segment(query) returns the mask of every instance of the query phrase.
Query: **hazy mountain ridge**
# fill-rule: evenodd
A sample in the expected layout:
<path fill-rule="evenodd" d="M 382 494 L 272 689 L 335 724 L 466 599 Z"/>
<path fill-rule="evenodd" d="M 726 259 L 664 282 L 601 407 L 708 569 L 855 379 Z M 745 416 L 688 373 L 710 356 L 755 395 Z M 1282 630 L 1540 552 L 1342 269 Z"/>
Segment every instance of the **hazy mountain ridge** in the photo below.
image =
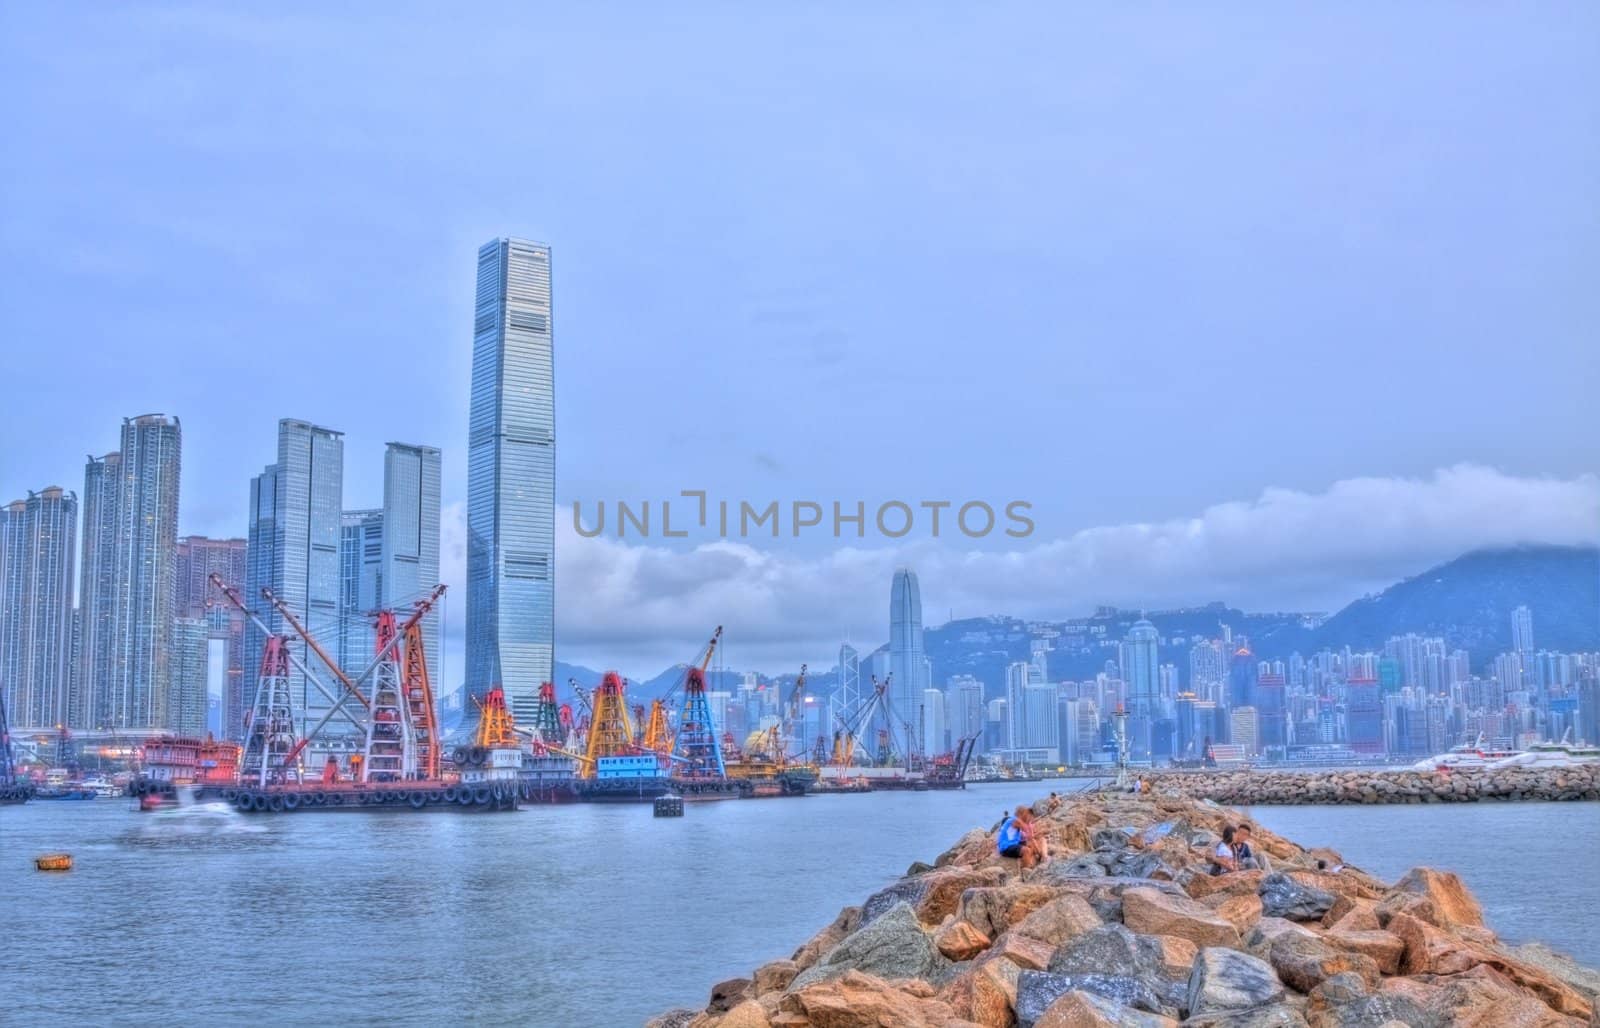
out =
<path fill-rule="evenodd" d="M 1039 634 L 1052 634 L 1054 647 L 1047 659 L 1052 680 L 1088 679 L 1118 657 L 1117 644 L 1140 617 L 1148 618 L 1162 634 L 1161 660 L 1176 664 L 1187 681 L 1189 647 L 1195 638 L 1216 638 L 1223 623 L 1249 639 L 1254 653 L 1265 659 L 1287 658 L 1294 651 L 1307 656 L 1323 648 L 1380 649 L 1389 637 L 1409 633 L 1444 637 L 1449 647 L 1467 649 L 1476 668 L 1487 658 L 1510 649 L 1510 610 L 1523 603 L 1533 609 L 1535 645 L 1542 650 L 1583 651 L 1600 649 L 1600 547 L 1527 546 L 1471 552 L 1349 604 L 1334 614 L 1296 612 L 1250 613 L 1219 602 L 1161 612 L 1100 608 L 1089 616 L 1056 621 L 1027 620 L 1001 615 L 961 619 L 925 629 L 925 647 L 939 688 L 953 675 L 969 674 L 983 681 L 990 697 L 1002 691 L 1006 665 L 1030 658 L 1030 640 Z M 645 680 L 630 683 L 630 694 L 645 700 L 664 694 L 681 681 L 686 666 L 679 663 Z M 600 682 L 601 671 L 558 662 L 555 671 L 565 697 L 569 678 L 590 690 Z M 808 674 L 808 690 L 826 694 L 836 686 L 836 673 L 831 669 Z M 731 691 L 737 689 L 739 670 L 708 674 L 710 688 Z M 775 675 L 761 674 L 762 682 L 776 681 L 787 694 L 799 667 Z M 872 651 L 862 652 L 864 680 Z"/>

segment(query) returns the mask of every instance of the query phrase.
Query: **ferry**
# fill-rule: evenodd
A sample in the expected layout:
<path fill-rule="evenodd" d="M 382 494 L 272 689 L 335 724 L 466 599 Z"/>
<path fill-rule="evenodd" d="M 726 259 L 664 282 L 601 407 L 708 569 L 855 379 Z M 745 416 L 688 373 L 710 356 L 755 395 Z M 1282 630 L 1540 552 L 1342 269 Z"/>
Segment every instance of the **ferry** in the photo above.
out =
<path fill-rule="evenodd" d="M 1525 751 L 1496 761 L 1488 766 L 1493 770 L 1516 768 L 1540 769 L 1549 768 L 1571 768 L 1600 762 L 1600 747 L 1570 743 L 1570 728 L 1561 741 L 1532 743 Z"/>
<path fill-rule="evenodd" d="M 1481 734 L 1474 743 L 1456 746 L 1444 754 L 1439 754 L 1416 763 L 1410 769 L 1418 771 L 1458 770 L 1486 769 L 1512 758 L 1522 756 L 1522 751 L 1497 749 L 1484 746 L 1484 740 Z"/>

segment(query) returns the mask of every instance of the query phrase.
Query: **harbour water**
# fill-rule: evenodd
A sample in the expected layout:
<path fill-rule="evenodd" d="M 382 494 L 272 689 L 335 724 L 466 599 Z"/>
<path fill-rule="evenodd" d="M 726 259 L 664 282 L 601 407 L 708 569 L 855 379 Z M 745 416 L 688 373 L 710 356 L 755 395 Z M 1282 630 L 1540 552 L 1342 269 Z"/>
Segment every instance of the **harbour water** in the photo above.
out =
<path fill-rule="evenodd" d="M 979 785 L 957 793 L 894 793 L 692 805 L 682 819 L 654 819 L 644 806 L 577 806 L 485 815 L 335 814 L 166 820 L 131 813 L 122 800 L 0 808 L 0 895 L 6 896 L 5 959 L 0 964 L 0 1019 L 9 1023 L 199 1024 L 265 1019 L 295 1023 L 508 1023 L 550 1025 L 634 1025 L 670 1006 L 701 1006 L 712 983 L 790 953 L 838 912 L 899 875 L 913 860 L 930 860 L 970 827 L 993 824 L 1004 807 L 1083 783 Z M 1491 925 L 1509 940 L 1542 940 L 1592 966 L 1600 966 L 1600 943 L 1586 922 L 1600 895 L 1591 863 L 1600 848 L 1600 808 L 1592 804 L 1482 804 L 1431 807 L 1271 807 L 1250 812 L 1260 823 L 1305 844 L 1332 844 L 1351 862 L 1392 879 L 1418 863 L 1458 870 L 1482 901 Z M 74 853 L 76 869 L 63 875 L 34 872 L 31 857 L 57 849 Z"/>

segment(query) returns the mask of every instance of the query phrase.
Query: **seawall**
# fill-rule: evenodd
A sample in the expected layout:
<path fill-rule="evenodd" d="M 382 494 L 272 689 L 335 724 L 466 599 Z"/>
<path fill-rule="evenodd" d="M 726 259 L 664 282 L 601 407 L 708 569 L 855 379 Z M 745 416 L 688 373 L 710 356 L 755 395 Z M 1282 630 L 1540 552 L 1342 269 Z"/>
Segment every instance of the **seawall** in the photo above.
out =
<path fill-rule="evenodd" d="M 1156 790 L 1233 805 L 1436 803 L 1498 801 L 1600 801 L 1600 763 L 1569 768 L 1480 770 L 1453 771 L 1449 773 L 1401 770 L 1158 772 L 1144 776 Z"/>
<path fill-rule="evenodd" d="M 994 829 L 974 828 L 942 855 L 841 913 L 793 954 L 713 987 L 703 1010 L 670 1010 L 649 1022 L 650 1028 L 933 1028 L 1074 1028 L 1078 1026 L 1275 1025 L 1335 1028 L 1400 1022 L 1417 1028 L 1458 1024 L 1580 1026 L 1594 1023 L 1600 975 L 1542 947 L 1502 945 L 1469 890 L 1450 872 L 1417 867 L 1392 885 L 1348 865 L 1332 850 L 1310 850 L 1260 829 L 1254 841 L 1269 867 L 1212 876 L 1209 859 L 1224 826 L 1242 815 L 1211 802 L 1158 792 L 1140 795 L 1101 793 L 1033 805 L 1052 859 L 1030 870 L 996 854 Z"/>

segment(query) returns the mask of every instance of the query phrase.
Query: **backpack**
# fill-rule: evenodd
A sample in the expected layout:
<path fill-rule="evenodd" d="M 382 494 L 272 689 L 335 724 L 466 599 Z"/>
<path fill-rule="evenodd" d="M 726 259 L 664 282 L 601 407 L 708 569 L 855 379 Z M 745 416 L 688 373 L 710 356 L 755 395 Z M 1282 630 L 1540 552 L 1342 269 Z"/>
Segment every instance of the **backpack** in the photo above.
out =
<path fill-rule="evenodd" d="M 997 851 L 1003 853 L 1007 850 L 1019 847 L 1022 843 L 1022 831 L 1014 817 L 1008 817 L 1001 825 L 997 838 Z"/>

